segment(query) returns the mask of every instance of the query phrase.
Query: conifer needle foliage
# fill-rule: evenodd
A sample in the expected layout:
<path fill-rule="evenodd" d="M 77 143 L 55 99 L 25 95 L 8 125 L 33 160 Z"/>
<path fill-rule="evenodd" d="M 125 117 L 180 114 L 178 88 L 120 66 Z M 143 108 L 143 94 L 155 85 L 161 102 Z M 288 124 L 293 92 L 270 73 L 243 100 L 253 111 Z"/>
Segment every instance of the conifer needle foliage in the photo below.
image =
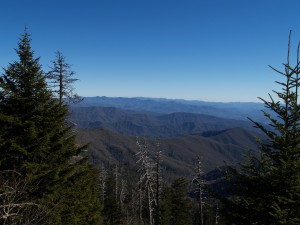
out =
<path fill-rule="evenodd" d="M 77 146 L 75 142 L 76 135 L 73 129 L 67 125 L 66 121 L 68 114 L 68 109 L 66 105 L 55 97 L 46 82 L 45 75 L 39 62 L 39 58 L 34 57 L 34 52 L 31 48 L 31 39 L 26 29 L 19 42 L 16 52 L 19 59 L 9 64 L 0 77 L 0 170 L 14 170 L 26 177 L 28 181 L 26 193 L 23 200 L 30 200 L 47 207 L 48 211 L 44 224 L 99 224 L 99 207 L 96 189 L 96 173 L 84 157 L 77 157 L 75 161 L 74 156 L 79 156 L 81 152 L 87 146 Z"/>
<path fill-rule="evenodd" d="M 283 71 L 270 67 L 281 76 L 282 80 L 276 82 L 280 87 L 279 91 L 273 91 L 274 96 L 269 94 L 270 100 L 261 99 L 267 109 L 263 112 L 269 124 L 263 124 L 253 121 L 254 125 L 265 134 L 266 139 L 258 140 L 260 147 L 260 155 L 250 155 L 248 163 L 241 165 L 241 168 L 231 168 L 229 175 L 232 185 L 232 190 L 233 196 L 225 200 L 224 209 L 226 213 L 225 216 L 231 223 L 240 224 L 300 224 L 300 117 L 299 90 L 299 46 L 297 50 L 296 62 L 293 67 L 290 58 L 290 35 L 288 45 L 288 51 L 287 62 L 283 64 Z"/>

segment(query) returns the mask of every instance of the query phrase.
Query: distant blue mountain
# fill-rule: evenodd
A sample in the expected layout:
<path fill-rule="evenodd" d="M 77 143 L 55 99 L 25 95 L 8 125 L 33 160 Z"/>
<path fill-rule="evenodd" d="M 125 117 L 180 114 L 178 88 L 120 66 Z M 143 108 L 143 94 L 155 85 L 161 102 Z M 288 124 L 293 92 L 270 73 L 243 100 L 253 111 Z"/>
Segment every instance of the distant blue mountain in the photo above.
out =
<path fill-rule="evenodd" d="M 258 147 L 254 136 L 264 137 L 253 125 L 247 118 L 248 117 L 260 122 L 265 120 L 262 114 L 263 104 L 257 103 L 222 103 L 198 101 L 189 101 L 178 99 L 133 98 L 88 97 L 78 104 L 70 106 L 70 121 L 75 124 L 79 133 L 78 138 L 79 143 L 91 143 L 89 149 L 92 159 L 99 167 L 104 164 L 127 163 L 135 167 L 137 149 L 135 136 L 148 138 L 150 148 L 154 150 L 158 140 L 164 153 L 163 164 L 165 173 L 171 176 L 179 176 L 188 177 L 192 172 L 191 164 L 200 153 L 204 158 L 204 171 L 210 171 L 219 166 L 224 166 L 224 161 L 229 165 L 244 161 L 249 148 L 256 152 Z"/>
<path fill-rule="evenodd" d="M 254 129 L 252 124 L 248 121 L 225 118 L 221 118 L 209 115 L 183 112 L 177 112 L 166 114 L 128 110 L 112 107 L 92 106 L 90 107 L 75 107 L 71 109 L 70 119 L 79 127 L 84 128 L 104 127 L 116 131 L 125 135 L 156 137 L 173 137 L 198 133 L 199 134 L 210 132 L 220 131 L 232 128 L 238 127 L 251 130 Z"/>
<path fill-rule="evenodd" d="M 85 97 L 83 101 L 78 104 L 72 106 L 75 107 L 89 107 L 94 106 L 109 107 L 113 107 L 127 110 L 155 112 L 155 113 L 166 114 L 180 112 L 203 114 L 209 115 L 222 118 L 234 119 L 241 120 L 248 120 L 247 118 L 249 117 L 254 120 L 260 122 L 264 122 L 265 119 L 261 110 L 265 109 L 262 103 L 244 102 L 231 102 L 227 103 L 219 102 L 213 102 L 197 101 L 178 99 L 151 98 L 137 97 L 133 98 L 117 97 L 109 97 L 101 96 L 103 97 L 96 96 L 98 97 Z"/>

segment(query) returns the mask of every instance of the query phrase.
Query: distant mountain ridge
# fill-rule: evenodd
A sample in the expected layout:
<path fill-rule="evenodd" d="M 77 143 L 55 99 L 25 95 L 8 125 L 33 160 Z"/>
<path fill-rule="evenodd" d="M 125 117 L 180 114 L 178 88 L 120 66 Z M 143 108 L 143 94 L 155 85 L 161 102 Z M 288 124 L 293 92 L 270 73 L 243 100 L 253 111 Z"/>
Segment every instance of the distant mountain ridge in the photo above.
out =
<path fill-rule="evenodd" d="M 258 122 L 264 121 L 262 114 L 263 105 L 258 103 L 214 103 L 195 101 L 161 99 L 141 98 L 124 98 L 90 97 L 76 105 L 71 105 L 69 120 L 75 124 L 79 133 L 78 138 L 79 143 L 90 143 L 89 154 L 96 165 L 100 166 L 104 164 L 125 164 L 131 167 L 136 167 L 136 154 L 138 150 L 136 143 L 136 137 L 142 138 L 146 137 L 151 149 L 155 149 L 155 144 L 159 142 L 164 155 L 163 160 L 163 169 L 167 176 L 182 176 L 186 177 L 192 174 L 193 165 L 199 153 L 203 156 L 203 162 L 206 172 L 213 170 L 220 166 L 243 162 L 249 148 L 257 151 L 258 147 L 254 136 L 261 136 L 257 129 L 253 128 L 253 123 L 248 120 L 247 116 Z"/>
<path fill-rule="evenodd" d="M 85 97 L 83 101 L 71 107 L 89 107 L 96 106 L 109 107 L 113 107 L 127 110 L 140 111 L 145 111 L 159 113 L 164 114 L 178 112 L 185 112 L 190 113 L 205 114 L 218 117 L 242 120 L 248 120 L 247 117 L 249 117 L 259 122 L 264 121 L 264 117 L 261 111 L 265 107 L 260 103 L 255 103 L 231 102 L 227 103 L 217 102 L 213 102 L 197 101 L 177 99 L 151 98 L 146 98 L 138 97 L 134 98 L 116 97 L 109 97 L 101 96 L 103 97 L 96 96 L 98 97 Z"/>
<path fill-rule="evenodd" d="M 78 127 L 87 128 L 98 127 L 102 127 L 110 129 L 125 135 L 155 137 L 173 137 L 187 135 L 196 133 L 201 134 L 207 132 L 215 132 L 237 127 L 251 130 L 253 127 L 252 123 L 246 121 L 231 119 L 220 118 L 208 115 L 182 112 L 176 112 L 168 114 L 162 114 L 150 112 L 145 112 L 128 110 L 124 110 L 119 108 L 95 106 L 93 107 L 73 107 L 71 110 L 70 120 L 78 125 Z"/>

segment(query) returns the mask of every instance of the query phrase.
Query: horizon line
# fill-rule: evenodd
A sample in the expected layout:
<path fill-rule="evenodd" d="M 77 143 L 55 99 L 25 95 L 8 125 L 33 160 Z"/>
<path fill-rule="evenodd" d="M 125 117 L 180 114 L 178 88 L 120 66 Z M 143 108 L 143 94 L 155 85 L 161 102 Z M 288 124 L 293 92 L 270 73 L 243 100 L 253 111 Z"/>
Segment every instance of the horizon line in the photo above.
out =
<path fill-rule="evenodd" d="M 193 99 L 176 98 L 158 97 L 153 97 L 137 96 L 133 97 L 123 96 L 109 96 L 101 95 L 103 96 L 97 95 L 93 96 L 82 96 L 80 97 L 87 98 L 97 98 L 95 97 L 102 98 L 117 98 L 136 99 L 145 99 L 162 100 L 179 101 L 196 102 L 215 103 L 225 103 L 223 104 L 230 103 L 248 103 L 259 104 L 263 104 L 263 102 L 255 101 L 217 101 Z"/>

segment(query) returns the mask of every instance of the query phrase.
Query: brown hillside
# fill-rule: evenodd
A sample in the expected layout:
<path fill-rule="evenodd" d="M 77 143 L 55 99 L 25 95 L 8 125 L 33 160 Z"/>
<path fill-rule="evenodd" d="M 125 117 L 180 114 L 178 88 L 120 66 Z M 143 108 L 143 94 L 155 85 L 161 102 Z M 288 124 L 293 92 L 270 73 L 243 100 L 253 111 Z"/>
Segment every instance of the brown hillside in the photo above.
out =
<path fill-rule="evenodd" d="M 256 149 L 257 147 L 254 136 L 257 134 L 241 128 L 233 128 L 215 134 L 210 136 L 205 136 L 198 134 L 175 138 L 155 139 L 148 140 L 150 150 L 155 151 L 155 144 L 159 141 L 163 155 L 163 164 L 164 172 L 166 176 L 172 175 L 189 177 L 192 173 L 193 165 L 198 154 L 203 155 L 204 167 L 205 171 L 207 172 L 225 164 L 231 164 L 243 161 L 248 148 Z M 133 167 L 136 167 L 136 154 L 138 150 L 136 143 L 136 137 L 130 136 L 126 136 L 110 130 L 102 128 L 82 128 L 78 130 L 78 139 L 79 143 L 90 143 L 89 151 L 94 163 L 98 166 L 105 164 L 127 164 Z"/>

